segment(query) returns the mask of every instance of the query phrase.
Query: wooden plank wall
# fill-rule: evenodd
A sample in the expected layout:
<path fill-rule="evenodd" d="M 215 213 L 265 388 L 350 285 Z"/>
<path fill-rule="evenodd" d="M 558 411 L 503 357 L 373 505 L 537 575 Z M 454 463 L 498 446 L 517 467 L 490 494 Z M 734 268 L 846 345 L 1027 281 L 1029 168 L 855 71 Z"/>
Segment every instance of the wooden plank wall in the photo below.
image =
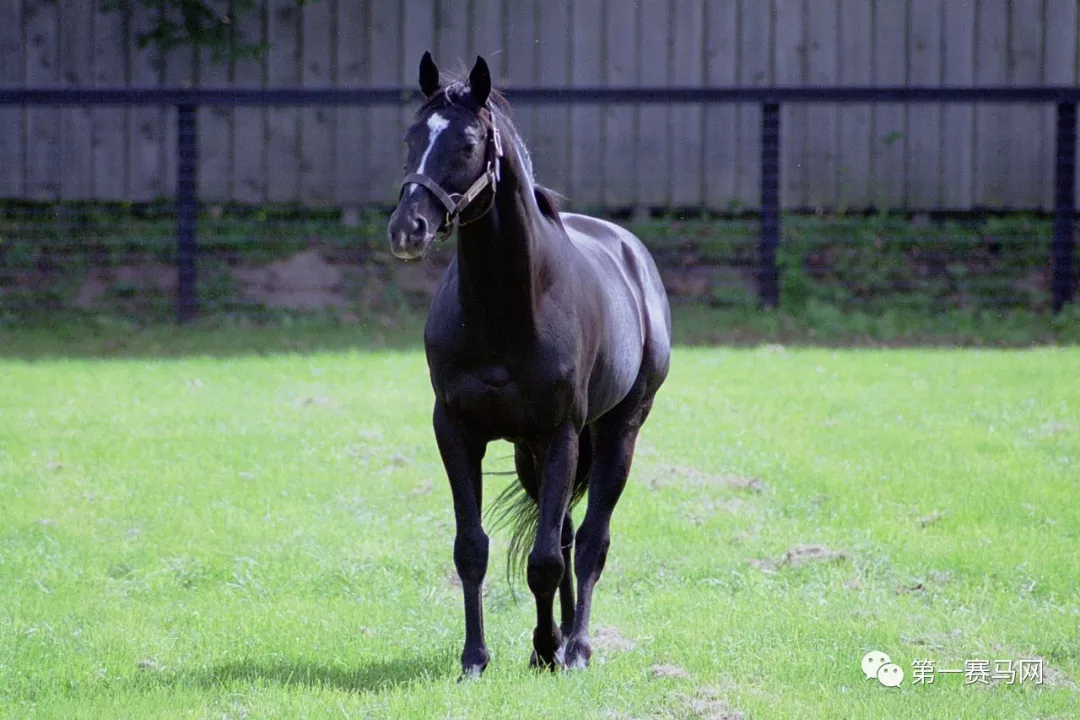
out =
<path fill-rule="evenodd" d="M 1075 84 L 1080 78 L 1080 0 L 439 0 L 318 0 L 299 10 L 294 0 L 265 0 L 238 25 L 248 40 L 272 46 L 262 59 L 217 63 L 207 51 L 175 50 L 164 59 L 136 42 L 154 13 L 135 2 L 126 16 L 104 11 L 96 0 L 7 0 L 0 4 L 0 84 L 7 86 L 149 86 L 198 84 L 217 87 L 350 87 L 416 82 L 418 55 L 430 48 L 444 72 L 467 72 L 477 54 L 485 55 L 500 86 L 656 86 L 684 85 Z M 1048 208 L 1052 201 L 1054 114 L 1052 107 L 948 105 L 791 106 L 783 108 L 781 190 L 785 208 L 815 210 L 902 207 L 922 209 Z M 571 206 L 617 209 L 706 207 L 718 210 L 754 208 L 759 196 L 760 109 L 754 105 L 669 106 L 519 106 L 514 115 L 532 153 L 537 179 L 566 196 Z M 393 202 L 400 172 L 402 134 L 412 108 L 272 108 L 200 109 L 200 191 L 207 202 L 282 202 L 352 206 Z M 60 198 L 146 201 L 172 194 L 175 182 L 175 114 L 167 109 L 148 107 L 86 109 L 33 107 L 0 109 L 0 197 L 45 200 Z"/>

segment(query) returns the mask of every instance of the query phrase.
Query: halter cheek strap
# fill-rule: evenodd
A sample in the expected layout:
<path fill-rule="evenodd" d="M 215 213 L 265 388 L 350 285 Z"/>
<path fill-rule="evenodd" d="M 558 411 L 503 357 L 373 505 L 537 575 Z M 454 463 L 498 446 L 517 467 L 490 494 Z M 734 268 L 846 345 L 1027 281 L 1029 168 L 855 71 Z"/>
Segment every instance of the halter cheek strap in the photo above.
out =
<path fill-rule="evenodd" d="M 486 188 L 490 185 L 493 195 L 501 176 L 500 167 L 503 154 L 501 141 L 497 127 L 491 123 L 490 143 L 493 147 L 494 157 L 487 161 L 484 173 L 462 194 L 449 194 L 436 182 L 426 175 L 415 172 L 404 177 L 399 190 L 399 200 L 408 185 L 418 184 L 430 191 L 439 201 L 446 211 L 445 220 L 439 229 L 440 233 L 445 227 L 447 235 L 458 222 L 461 214 L 479 195 Z"/>

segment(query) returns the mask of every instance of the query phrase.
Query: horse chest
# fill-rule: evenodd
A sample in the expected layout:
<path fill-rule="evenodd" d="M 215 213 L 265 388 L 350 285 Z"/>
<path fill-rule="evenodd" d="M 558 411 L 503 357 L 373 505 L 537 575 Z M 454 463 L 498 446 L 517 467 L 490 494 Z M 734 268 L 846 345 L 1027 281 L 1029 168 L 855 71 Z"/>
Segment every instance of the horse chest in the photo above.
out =
<path fill-rule="evenodd" d="M 500 434 L 518 432 L 528 422 L 524 412 L 522 393 L 518 383 L 512 380 L 505 368 L 482 368 L 457 374 L 446 382 L 444 393 L 445 402 L 474 424 L 486 427 Z"/>
<path fill-rule="evenodd" d="M 453 408 L 473 426 L 482 429 L 490 436 L 506 438 L 525 437 L 547 428 L 560 413 L 559 393 L 548 383 L 526 372 L 515 372 L 503 365 L 494 364 L 475 367 L 447 374 L 439 384 L 443 401 Z"/>

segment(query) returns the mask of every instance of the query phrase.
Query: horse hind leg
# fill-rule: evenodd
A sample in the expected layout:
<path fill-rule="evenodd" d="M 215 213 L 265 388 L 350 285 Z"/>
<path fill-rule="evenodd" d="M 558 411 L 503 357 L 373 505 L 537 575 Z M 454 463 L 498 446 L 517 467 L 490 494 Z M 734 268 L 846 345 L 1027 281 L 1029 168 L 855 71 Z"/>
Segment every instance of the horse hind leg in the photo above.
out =
<path fill-rule="evenodd" d="M 561 617 L 560 628 L 564 637 L 568 637 L 573 627 L 576 613 L 574 594 L 574 578 L 572 570 L 572 563 L 574 543 L 574 526 L 569 508 L 564 519 L 562 531 L 562 552 L 565 565 L 565 571 L 559 587 Z M 586 428 L 579 437 L 577 465 L 571 499 L 571 509 L 587 490 L 589 473 L 592 458 L 590 429 Z"/>
<path fill-rule="evenodd" d="M 589 630 L 593 592 L 605 565 L 610 543 L 610 520 L 629 476 L 637 437 L 652 404 L 652 395 L 644 389 L 644 383 L 639 383 L 641 389 L 594 424 L 593 456 L 588 479 L 588 501 L 586 513 L 576 536 L 575 561 L 578 585 L 578 595 L 574 625 L 566 641 L 563 661 L 567 668 L 582 668 L 588 665 L 592 652 Z"/>

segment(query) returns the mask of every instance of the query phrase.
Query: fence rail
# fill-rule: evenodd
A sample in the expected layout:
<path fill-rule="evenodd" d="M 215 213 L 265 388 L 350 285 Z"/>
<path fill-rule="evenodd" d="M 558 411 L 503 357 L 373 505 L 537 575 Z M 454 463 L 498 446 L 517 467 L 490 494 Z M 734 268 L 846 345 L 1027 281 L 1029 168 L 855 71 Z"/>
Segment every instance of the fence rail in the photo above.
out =
<path fill-rule="evenodd" d="M 1074 299 L 1076 281 L 1074 268 L 1077 106 L 1080 101 L 1080 87 L 1046 86 L 1026 87 L 683 87 L 637 88 L 589 87 L 521 88 L 506 91 L 510 100 L 518 104 L 558 104 L 591 105 L 659 103 L 664 104 L 756 103 L 761 105 L 761 228 L 758 247 L 758 286 L 760 303 L 774 307 L 779 301 L 779 274 L 775 257 L 780 240 L 780 108 L 782 104 L 838 103 L 995 103 L 1056 105 L 1054 223 L 1049 255 L 1052 272 L 1052 307 L 1055 313 Z M 0 88 L 0 105 L 109 106 L 153 105 L 177 108 L 176 167 L 178 318 L 183 323 L 197 315 L 196 277 L 198 194 L 198 107 L 207 106 L 294 105 L 402 105 L 419 100 L 419 93 L 410 87 L 377 87 L 356 89 L 120 88 Z"/>

